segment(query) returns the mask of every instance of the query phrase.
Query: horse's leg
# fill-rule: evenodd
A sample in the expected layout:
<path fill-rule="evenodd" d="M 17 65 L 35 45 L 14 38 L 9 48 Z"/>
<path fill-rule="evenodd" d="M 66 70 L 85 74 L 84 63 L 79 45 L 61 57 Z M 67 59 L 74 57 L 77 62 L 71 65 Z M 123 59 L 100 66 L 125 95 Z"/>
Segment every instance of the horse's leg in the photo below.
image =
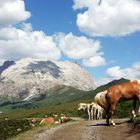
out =
<path fill-rule="evenodd" d="M 140 115 L 140 102 L 139 104 L 138 115 Z"/>
<path fill-rule="evenodd" d="M 100 109 L 98 107 L 98 119 L 100 119 Z"/>
<path fill-rule="evenodd" d="M 93 108 L 92 106 L 91 113 L 91 120 L 93 120 Z"/>
<path fill-rule="evenodd" d="M 138 101 L 139 105 L 138 115 L 140 115 L 140 96 L 139 98 L 139 103 Z"/>
<path fill-rule="evenodd" d="M 110 121 L 109 121 L 111 117 L 111 105 L 112 104 L 108 103 L 105 111 L 106 113 L 106 119 L 107 125 L 110 125 Z"/>
<path fill-rule="evenodd" d="M 90 117 L 90 111 L 91 110 L 87 109 L 88 116 L 88 120 L 92 119 Z"/>
<path fill-rule="evenodd" d="M 106 119 L 107 125 L 110 125 L 109 121 L 110 117 L 110 115 L 108 111 L 107 111 L 106 115 Z"/>
<path fill-rule="evenodd" d="M 97 107 L 96 112 L 96 120 L 100 119 L 99 118 L 99 109 Z"/>
<path fill-rule="evenodd" d="M 103 119 L 103 109 L 101 109 L 101 119 Z"/>
<path fill-rule="evenodd" d="M 138 115 L 140 115 L 140 93 L 139 91 L 138 98 L 139 102 L 139 106 Z"/>
<path fill-rule="evenodd" d="M 100 119 L 102 119 L 102 113 L 100 109 Z"/>
<path fill-rule="evenodd" d="M 116 125 L 113 119 L 113 115 L 116 107 L 116 103 L 113 104 L 112 103 L 109 111 L 109 116 L 111 120 L 111 123 L 114 127 Z"/>
<path fill-rule="evenodd" d="M 97 108 L 93 107 L 93 119 L 96 120 L 96 109 Z"/>
<path fill-rule="evenodd" d="M 139 104 L 138 115 L 140 115 L 140 90 L 138 93 L 137 91 L 136 98 L 134 98 L 133 103 L 133 110 L 132 111 L 133 117 L 136 117 L 136 114 L 135 114 L 137 99 Z"/>
<path fill-rule="evenodd" d="M 100 108 L 100 119 L 102 119 L 102 110 Z"/>
<path fill-rule="evenodd" d="M 100 109 L 100 119 L 104 118 L 103 117 L 103 111 L 101 107 Z"/>
<path fill-rule="evenodd" d="M 110 117 L 110 112 L 109 114 L 110 106 L 109 104 L 106 110 L 105 109 L 106 115 L 106 119 L 107 125 L 110 125 L 109 121 Z"/>
<path fill-rule="evenodd" d="M 100 109 L 98 107 L 98 121 L 100 118 Z"/>
<path fill-rule="evenodd" d="M 137 99 L 135 97 L 133 100 L 133 106 L 132 113 L 133 117 L 136 117 L 136 107 Z"/>
<path fill-rule="evenodd" d="M 99 107 L 98 111 L 99 109 L 99 119 L 101 119 L 101 109 Z"/>

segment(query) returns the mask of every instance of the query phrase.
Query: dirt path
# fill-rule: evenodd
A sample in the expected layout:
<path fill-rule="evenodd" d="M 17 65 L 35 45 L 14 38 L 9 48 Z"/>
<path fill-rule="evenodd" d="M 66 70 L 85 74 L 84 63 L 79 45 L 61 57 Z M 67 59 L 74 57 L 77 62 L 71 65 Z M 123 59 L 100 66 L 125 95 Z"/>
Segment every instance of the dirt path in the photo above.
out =
<path fill-rule="evenodd" d="M 105 121 L 106 120 L 92 121 L 93 122 L 85 121 L 79 122 L 66 124 L 66 125 L 57 126 L 56 128 L 51 128 L 53 129 L 48 130 L 36 135 L 36 140 L 139 140 L 140 136 L 140 134 L 133 131 L 132 127 L 125 123 L 126 120 L 120 119 L 122 120 L 116 120 L 118 124 L 115 127 L 111 126 L 110 127 L 106 126 Z"/>

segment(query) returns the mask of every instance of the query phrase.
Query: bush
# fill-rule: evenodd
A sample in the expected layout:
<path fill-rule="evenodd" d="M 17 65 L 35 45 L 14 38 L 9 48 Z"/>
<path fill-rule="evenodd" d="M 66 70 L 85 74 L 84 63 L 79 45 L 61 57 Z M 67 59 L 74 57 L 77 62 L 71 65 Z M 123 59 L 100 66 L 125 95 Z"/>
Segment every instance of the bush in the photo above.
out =
<path fill-rule="evenodd" d="M 30 121 L 26 119 L 24 120 L 5 120 L 0 122 L 0 139 L 3 140 L 4 140 L 17 135 L 18 134 L 28 130 L 31 129 L 32 126 L 30 125 Z"/>

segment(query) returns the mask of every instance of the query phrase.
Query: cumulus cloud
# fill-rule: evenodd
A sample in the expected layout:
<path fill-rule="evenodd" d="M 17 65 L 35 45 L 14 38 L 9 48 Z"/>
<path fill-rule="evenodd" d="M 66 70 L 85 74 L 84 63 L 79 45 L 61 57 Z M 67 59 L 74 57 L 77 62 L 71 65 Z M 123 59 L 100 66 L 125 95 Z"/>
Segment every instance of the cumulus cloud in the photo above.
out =
<path fill-rule="evenodd" d="M 89 67 L 93 67 L 100 66 L 105 64 L 105 59 L 102 57 L 103 53 L 101 50 L 101 46 L 100 41 L 95 40 L 87 38 L 88 37 L 82 36 L 76 36 L 71 33 L 67 34 L 64 34 L 60 33 L 60 34 L 56 36 L 56 41 L 57 39 L 58 46 L 64 55 L 70 58 L 77 59 L 82 59 L 84 65 Z"/>
<path fill-rule="evenodd" d="M 115 66 L 108 69 L 107 72 L 108 76 L 116 79 L 124 77 L 123 78 L 131 79 L 135 79 L 140 80 L 140 71 L 139 73 L 140 69 L 140 62 L 136 62 L 138 63 L 134 63 L 130 68 L 122 68 L 119 66 Z"/>
<path fill-rule="evenodd" d="M 30 23 L 24 23 L 31 15 L 31 13 L 25 9 L 25 4 L 23 0 L 2 0 L 4 1 L 0 1 L 0 63 L 8 59 L 15 60 L 22 59 L 20 58 L 30 57 L 42 59 L 47 59 L 56 60 L 60 58 L 61 54 L 60 50 L 58 49 L 57 45 L 53 40 L 53 36 L 48 36 L 42 31 L 33 31 L 32 26 Z M 15 25 L 20 22 L 19 27 L 15 26 Z"/>
<path fill-rule="evenodd" d="M 101 57 L 103 56 L 98 55 L 98 56 L 91 57 L 87 59 L 85 59 L 83 60 L 83 64 L 88 67 L 95 67 L 102 66 L 106 64 L 106 62 L 105 58 Z"/>
<path fill-rule="evenodd" d="M 75 59 L 80 59 L 86 67 L 95 67 L 100 66 L 105 64 L 105 60 L 103 57 L 103 53 L 101 50 L 101 46 L 100 41 L 96 40 L 90 39 L 84 36 L 77 36 L 70 33 L 69 34 L 59 33 L 51 36 L 47 36 L 43 31 L 34 31 L 31 24 L 29 23 L 25 23 L 28 18 L 30 17 L 31 13 L 25 10 L 25 4 L 23 0 L 6 0 L 4 1 L 0 1 L 0 63 L 8 59 L 12 60 L 16 60 L 27 57 L 30 57 L 42 59 L 47 59 L 56 60 L 60 59 L 61 55 L 61 53 L 70 58 Z M 18 27 L 16 26 L 19 21 Z"/>
<path fill-rule="evenodd" d="M 138 0 L 74 0 L 74 4 L 73 7 L 75 10 L 78 9 L 82 9 L 82 11 L 78 13 L 77 18 L 77 24 L 80 30 L 83 32 L 92 36 L 125 36 L 129 34 L 133 33 L 137 31 L 140 31 L 140 1 Z"/>
<path fill-rule="evenodd" d="M 8 40 L 17 39 L 18 37 L 18 33 L 16 28 L 1 28 L 0 31 L 0 40 Z"/>
<path fill-rule="evenodd" d="M 26 11 L 25 6 L 25 4 L 23 0 L 1 0 L 0 3 L 0 27 L 5 27 L 9 25 L 15 24 L 19 22 L 24 21 L 30 17 L 31 15 L 32 14 L 28 11 Z"/>
<path fill-rule="evenodd" d="M 123 68 L 119 67 L 121 66 L 115 66 L 107 69 L 106 73 L 107 73 L 106 77 L 100 78 L 98 80 L 97 78 L 95 82 L 96 86 L 100 86 L 108 83 L 112 81 L 117 79 L 124 78 L 132 80 L 140 80 L 140 62 L 138 62 L 134 63 L 131 67 Z"/>
<path fill-rule="evenodd" d="M 61 55 L 60 51 L 57 47 L 57 45 L 53 40 L 53 38 L 54 37 L 45 35 L 45 33 L 41 31 L 28 31 L 12 27 L 8 28 L 9 27 L 0 29 L 0 54 L 1 60 L 5 60 L 10 59 L 15 60 L 26 57 L 30 57 L 44 59 L 50 59 L 55 60 L 59 59 Z"/>

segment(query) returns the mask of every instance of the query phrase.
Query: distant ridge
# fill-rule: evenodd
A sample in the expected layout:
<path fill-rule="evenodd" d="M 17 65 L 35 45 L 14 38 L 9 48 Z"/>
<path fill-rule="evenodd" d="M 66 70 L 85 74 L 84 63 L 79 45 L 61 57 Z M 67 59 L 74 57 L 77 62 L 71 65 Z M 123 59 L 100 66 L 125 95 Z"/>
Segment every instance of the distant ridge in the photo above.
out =
<path fill-rule="evenodd" d="M 100 86 L 95 89 L 96 92 L 100 92 L 106 90 L 110 87 L 114 85 L 120 84 L 126 82 L 130 81 L 130 80 L 123 78 L 121 78 L 117 80 L 114 80 L 104 85 Z"/>
<path fill-rule="evenodd" d="M 111 86 L 122 83 L 129 81 L 126 79 L 122 78 L 118 80 L 115 80 L 107 84 L 101 86 L 94 90 L 88 91 L 79 90 L 75 88 L 65 86 L 57 87 L 50 91 L 45 93 L 45 94 L 38 97 L 34 96 L 35 97 L 29 100 L 24 100 L 20 101 L 13 99 L 15 100 L 11 100 L 12 98 L 7 99 L 2 98 L 0 101 L 0 110 L 5 110 L 9 112 L 18 110 L 22 111 L 26 109 L 28 110 L 31 109 L 35 109 L 41 110 L 44 108 L 48 108 L 53 107 L 57 109 L 59 112 L 61 107 L 63 111 L 64 110 L 69 111 L 69 107 L 70 108 L 74 111 L 71 112 L 76 112 L 77 109 L 74 108 L 76 108 L 78 103 L 83 102 L 92 102 L 94 98 L 97 93 L 102 91 L 105 90 Z M 58 110 L 58 105 L 60 108 Z M 68 105 L 71 104 L 71 106 Z"/>

